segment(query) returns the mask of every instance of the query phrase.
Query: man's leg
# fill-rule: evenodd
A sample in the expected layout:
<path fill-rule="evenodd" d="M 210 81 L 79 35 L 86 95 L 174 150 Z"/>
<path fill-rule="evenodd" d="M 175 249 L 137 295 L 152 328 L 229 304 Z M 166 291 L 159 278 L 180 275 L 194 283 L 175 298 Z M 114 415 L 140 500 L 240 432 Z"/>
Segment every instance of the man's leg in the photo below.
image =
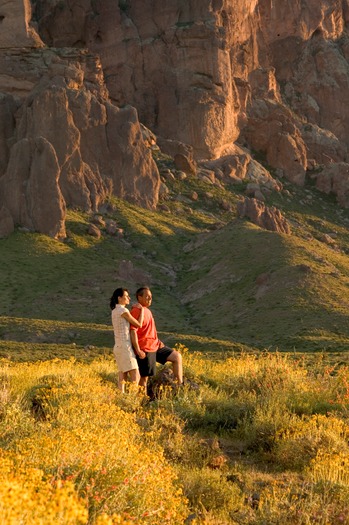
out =
<path fill-rule="evenodd" d="M 136 356 L 139 368 L 140 375 L 139 386 L 143 387 L 147 387 L 148 377 L 154 375 L 156 371 L 156 352 L 146 352 L 145 358 L 140 358 Z"/>
<path fill-rule="evenodd" d="M 183 372 L 182 357 L 181 355 L 178 351 L 174 350 L 171 353 L 166 360 L 172 363 L 173 373 L 175 378 L 179 384 L 183 384 Z"/>
<path fill-rule="evenodd" d="M 174 377 L 178 384 L 183 384 L 183 373 L 182 358 L 181 354 L 177 351 L 167 346 L 162 346 L 164 347 L 159 348 L 156 354 L 156 358 L 157 362 L 163 365 L 167 362 L 171 362 L 173 371 Z"/>

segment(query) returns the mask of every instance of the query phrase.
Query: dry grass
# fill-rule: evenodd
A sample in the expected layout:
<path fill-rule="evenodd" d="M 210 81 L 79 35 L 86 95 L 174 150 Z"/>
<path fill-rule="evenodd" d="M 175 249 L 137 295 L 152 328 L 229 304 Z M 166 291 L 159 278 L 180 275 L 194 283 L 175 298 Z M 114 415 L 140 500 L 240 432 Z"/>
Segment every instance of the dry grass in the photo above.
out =
<path fill-rule="evenodd" d="M 189 519 L 196 524 L 271 524 L 349 523 L 349 449 L 348 444 L 349 370 L 346 366 L 337 370 L 320 365 L 310 371 L 303 363 L 278 354 L 244 355 L 227 359 L 222 355 L 213 360 L 178 345 L 184 355 L 187 385 L 176 394 L 169 388 L 163 389 L 160 398 L 150 403 L 145 396 L 132 388 L 124 397 L 116 390 L 116 370 L 112 359 L 101 358 L 89 364 L 60 360 L 18 364 L 3 361 L 1 369 L 0 453 L 2 457 L 0 495 L 5 525 L 25 519 L 25 523 L 72 523 L 108 525 L 129 521 L 140 525 L 183 524 Z M 45 515 L 44 508 L 48 497 L 50 504 Z"/>

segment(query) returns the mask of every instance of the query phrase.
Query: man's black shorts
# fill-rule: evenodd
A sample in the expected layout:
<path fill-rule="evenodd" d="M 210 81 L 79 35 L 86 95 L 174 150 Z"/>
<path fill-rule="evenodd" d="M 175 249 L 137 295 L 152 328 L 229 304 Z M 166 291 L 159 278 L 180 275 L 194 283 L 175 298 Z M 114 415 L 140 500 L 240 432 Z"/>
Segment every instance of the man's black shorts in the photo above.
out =
<path fill-rule="evenodd" d="M 163 365 L 165 364 L 168 358 L 173 351 L 170 347 L 165 346 L 160 348 L 155 352 L 146 352 L 146 357 L 143 359 L 141 359 L 137 356 L 136 356 L 138 364 L 141 377 L 146 377 L 155 375 L 156 369 L 156 362 L 157 362 Z"/>

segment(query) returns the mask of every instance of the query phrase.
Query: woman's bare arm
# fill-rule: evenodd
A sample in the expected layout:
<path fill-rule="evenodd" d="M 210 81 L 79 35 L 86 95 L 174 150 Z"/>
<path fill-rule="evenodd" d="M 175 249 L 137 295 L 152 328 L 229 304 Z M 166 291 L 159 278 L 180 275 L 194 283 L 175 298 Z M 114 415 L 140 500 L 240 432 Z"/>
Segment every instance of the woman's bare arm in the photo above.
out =
<path fill-rule="evenodd" d="M 143 307 L 140 307 L 140 315 L 138 319 L 138 320 L 134 317 L 131 314 L 128 310 L 124 312 L 121 316 L 125 318 L 131 325 L 136 327 L 137 328 L 141 328 L 143 323 L 144 313 L 144 311 Z"/>

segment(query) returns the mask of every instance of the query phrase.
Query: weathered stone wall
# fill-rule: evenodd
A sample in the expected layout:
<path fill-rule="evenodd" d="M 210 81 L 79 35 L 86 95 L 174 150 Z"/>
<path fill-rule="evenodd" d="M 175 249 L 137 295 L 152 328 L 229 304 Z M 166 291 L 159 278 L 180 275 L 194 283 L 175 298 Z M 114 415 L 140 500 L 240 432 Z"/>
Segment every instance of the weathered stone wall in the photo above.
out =
<path fill-rule="evenodd" d="M 30 0 L 0 0 L 0 48 L 39 47 L 43 45 L 37 33 L 31 24 L 32 12 Z"/>

